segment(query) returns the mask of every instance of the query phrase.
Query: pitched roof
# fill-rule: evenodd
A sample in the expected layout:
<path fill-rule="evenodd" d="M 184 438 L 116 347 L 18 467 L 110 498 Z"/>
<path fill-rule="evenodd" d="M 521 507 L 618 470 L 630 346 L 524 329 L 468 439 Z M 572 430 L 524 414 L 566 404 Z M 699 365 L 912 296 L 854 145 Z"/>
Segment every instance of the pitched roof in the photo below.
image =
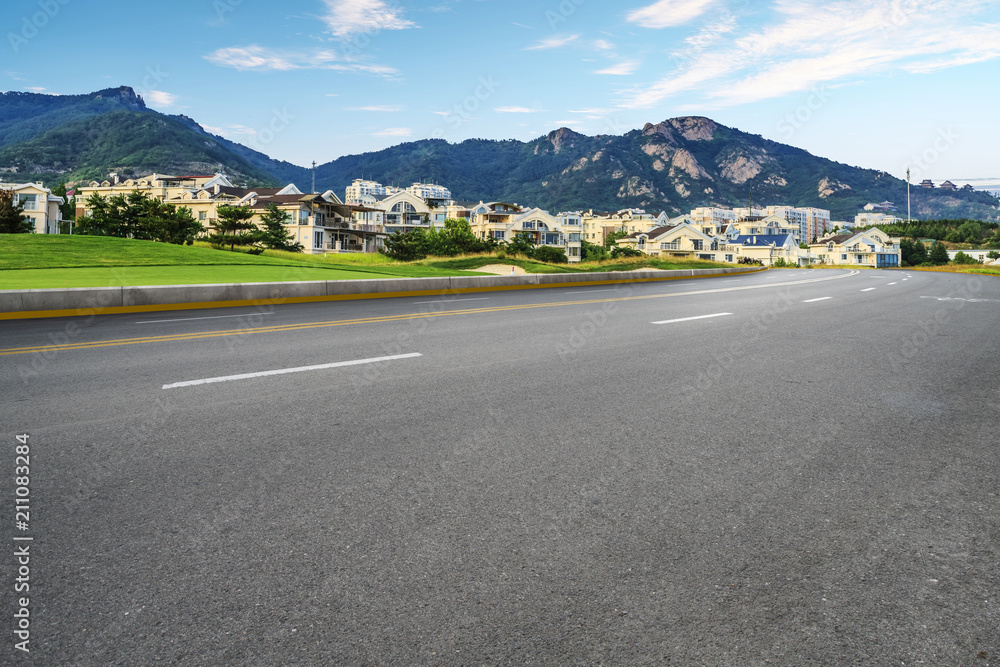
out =
<path fill-rule="evenodd" d="M 746 246 L 751 246 L 760 247 L 772 245 L 781 246 L 785 245 L 790 238 L 793 243 L 795 238 L 791 235 L 768 235 L 758 234 L 754 235 L 739 235 L 729 242 Z"/>
<path fill-rule="evenodd" d="M 623 238 L 638 238 L 638 236 L 643 235 L 650 239 L 658 237 L 668 232 L 676 227 L 676 225 L 668 225 L 655 228 L 647 232 L 634 232 Z"/>

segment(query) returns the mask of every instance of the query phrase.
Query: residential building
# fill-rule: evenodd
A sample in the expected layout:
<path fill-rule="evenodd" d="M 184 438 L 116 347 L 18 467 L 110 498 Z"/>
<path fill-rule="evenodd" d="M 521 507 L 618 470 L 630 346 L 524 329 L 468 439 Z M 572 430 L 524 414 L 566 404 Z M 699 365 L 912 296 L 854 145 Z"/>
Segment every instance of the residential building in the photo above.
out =
<path fill-rule="evenodd" d="M 856 214 L 855 219 L 851 227 L 864 227 L 869 226 L 893 224 L 901 221 L 898 217 L 886 213 L 866 212 Z"/>
<path fill-rule="evenodd" d="M 501 202 L 492 202 L 488 203 L 480 202 L 479 204 L 471 208 L 469 222 L 474 234 L 481 238 L 492 238 L 498 241 L 509 241 L 514 235 L 510 233 L 513 228 L 515 219 L 523 212 L 522 208 L 516 204 Z"/>
<path fill-rule="evenodd" d="M 51 190 L 38 183 L 10 184 L 0 183 L 0 189 L 11 190 L 13 193 L 15 206 L 19 203 L 23 205 L 23 211 L 22 215 L 30 219 L 35 233 L 44 234 L 72 233 L 70 227 L 63 224 L 60 206 L 65 203 L 64 198 L 51 194 Z"/>
<path fill-rule="evenodd" d="M 900 266 L 900 238 L 890 236 L 878 228 L 873 228 L 864 231 L 841 234 L 821 239 L 816 243 L 809 244 L 810 252 L 816 255 L 819 262 L 823 264 L 868 266 L 878 268 Z"/>
<path fill-rule="evenodd" d="M 883 212 L 896 211 L 897 207 L 891 201 L 884 201 L 880 203 L 869 203 L 864 206 L 864 210 L 868 212 Z"/>
<path fill-rule="evenodd" d="M 714 231 L 714 233 L 721 234 L 726 227 L 737 218 L 736 212 L 730 209 L 711 207 L 701 207 L 691 210 L 690 217 L 695 223 L 703 228 L 711 227 Z"/>

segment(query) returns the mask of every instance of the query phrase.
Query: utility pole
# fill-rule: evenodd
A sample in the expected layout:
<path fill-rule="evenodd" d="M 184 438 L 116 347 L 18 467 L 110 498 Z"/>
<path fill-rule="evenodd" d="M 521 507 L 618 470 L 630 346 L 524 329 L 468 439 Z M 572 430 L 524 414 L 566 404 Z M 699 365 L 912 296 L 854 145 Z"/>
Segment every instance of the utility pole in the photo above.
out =
<path fill-rule="evenodd" d="M 315 159 L 312 163 L 312 188 L 311 193 L 314 194 L 316 193 L 316 164 Z"/>
<path fill-rule="evenodd" d="M 907 176 L 907 201 L 908 217 L 907 221 L 909 225 L 911 223 L 910 200 L 910 168 L 908 167 L 906 172 Z"/>

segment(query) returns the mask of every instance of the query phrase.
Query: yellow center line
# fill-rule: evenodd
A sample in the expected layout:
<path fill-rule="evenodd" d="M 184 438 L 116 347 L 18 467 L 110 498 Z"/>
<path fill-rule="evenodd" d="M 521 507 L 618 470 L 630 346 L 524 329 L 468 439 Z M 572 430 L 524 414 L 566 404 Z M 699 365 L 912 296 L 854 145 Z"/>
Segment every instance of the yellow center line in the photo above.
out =
<path fill-rule="evenodd" d="M 180 334 L 174 334 L 110 340 L 0 349 L 0 356 L 41 352 L 53 352 L 152 343 L 185 341 L 230 336 L 294 331 L 339 326 L 380 323 L 437 317 L 491 313 L 542 308 L 573 306 L 697 295 L 780 287 L 828 281 L 857 275 L 857 270 L 849 273 L 823 278 L 807 279 L 777 283 L 636 296 L 609 297 L 605 298 L 477 308 L 436 312 L 427 312 L 308 323 L 303 323 Z"/>

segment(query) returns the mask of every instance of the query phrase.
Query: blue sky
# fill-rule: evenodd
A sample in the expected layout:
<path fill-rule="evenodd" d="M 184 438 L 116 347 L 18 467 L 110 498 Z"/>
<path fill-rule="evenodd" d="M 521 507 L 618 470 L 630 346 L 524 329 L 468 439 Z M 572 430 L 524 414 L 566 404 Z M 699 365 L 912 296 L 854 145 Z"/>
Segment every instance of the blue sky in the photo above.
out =
<path fill-rule="evenodd" d="M 0 89 L 75 94 L 129 84 L 157 111 L 191 116 L 209 130 L 300 166 L 432 136 L 457 141 L 472 137 L 529 140 L 564 125 L 586 134 L 618 134 L 679 115 L 699 115 L 846 163 L 937 180 L 1000 179 L 1000 137 L 996 122 L 1000 99 L 1000 1 L 954 0 L 773 0 L 761 3 L 744 0 L 284 0 L 174 0 L 169 3 L 124 3 L 99 0 L 7 0 Z"/>

